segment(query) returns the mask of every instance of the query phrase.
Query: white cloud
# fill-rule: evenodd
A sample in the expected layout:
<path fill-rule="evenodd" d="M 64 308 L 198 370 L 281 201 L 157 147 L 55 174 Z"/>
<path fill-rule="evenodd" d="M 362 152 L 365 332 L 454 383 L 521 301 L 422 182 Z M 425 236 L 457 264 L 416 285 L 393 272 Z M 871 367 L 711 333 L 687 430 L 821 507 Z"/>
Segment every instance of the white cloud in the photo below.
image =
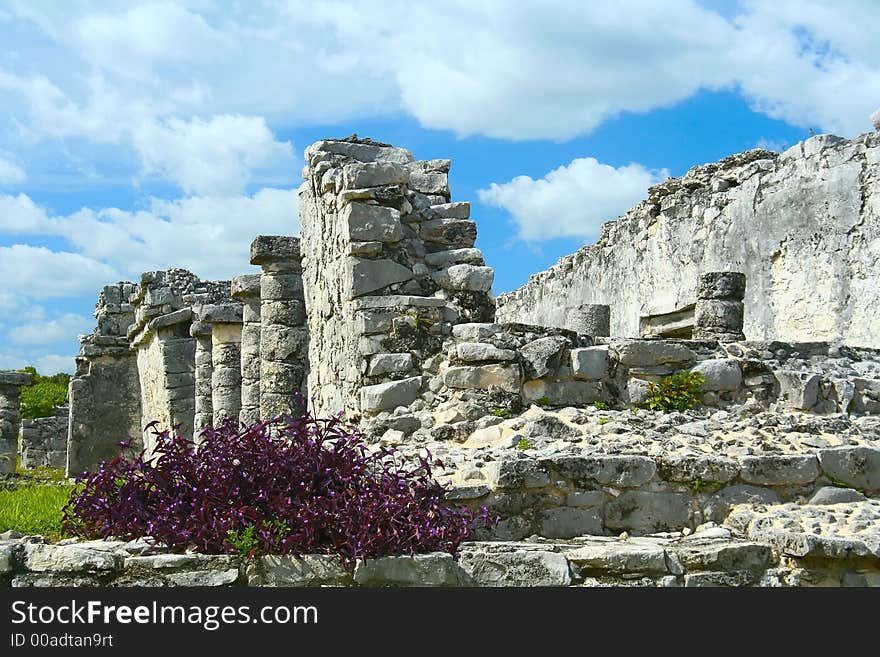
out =
<path fill-rule="evenodd" d="M 593 158 L 577 158 L 567 165 L 554 169 L 541 179 L 536 180 L 528 176 L 519 176 L 506 183 L 492 183 L 488 189 L 478 190 L 478 196 L 483 203 L 505 209 L 510 213 L 518 228 L 519 237 L 529 242 L 561 237 L 592 239 L 598 236 L 602 223 L 620 215 L 646 196 L 648 187 L 668 177 L 668 171 L 650 171 L 638 163 L 616 168 L 599 162 Z"/>
<path fill-rule="evenodd" d="M 20 370 L 29 364 L 26 360 L 19 355 L 0 353 L 0 370 Z"/>
<path fill-rule="evenodd" d="M 134 132 L 134 145 L 147 172 L 158 172 L 181 187 L 187 193 L 214 195 L 242 192 L 255 168 L 277 165 L 292 170 L 293 162 L 292 145 L 288 142 L 278 143 L 262 118 L 222 115 L 205 122 L 197 117 L 187 122 L 174 118 L 162 123 L 150 122 L 137 127 Z"/>
<path fill-rule="evenodd" d="M 67 340 L 72 336 L 88 333 L 94 328 L 94 320 L 89 317 L 71 313 L 66 313 L 52 320 L 28 323 L 15 326 L 9 329 L 9 340 L 16 344 L 44 345 L 59 341 Z"/>
<path fill-rule="evenodd" d="M 75 356 L 50 355 L 42 356 L 35 359 L 34 364 L 37 370 L 41 375 L 50 376 L 62 372 L 72 374 L 76 371 Z"/>
<path fill-rule="evenodd" d="M 108 281 L 117 280 L 113 267 L 77 253 L 53 251 L 47 248 L 17 244 L 9 247 L 0 247 L 0 278 L 7 288 L 16 289 L 19 293 L 32 298 L 43 298 L 62 297 L 93 292 Z"/>
<path fill-rule="evenodd" d="M 0 157 L 0 186 L 11 186 L 19 184 L 25 181 L 26 177 L 25 171 L 15 163 Z"/>

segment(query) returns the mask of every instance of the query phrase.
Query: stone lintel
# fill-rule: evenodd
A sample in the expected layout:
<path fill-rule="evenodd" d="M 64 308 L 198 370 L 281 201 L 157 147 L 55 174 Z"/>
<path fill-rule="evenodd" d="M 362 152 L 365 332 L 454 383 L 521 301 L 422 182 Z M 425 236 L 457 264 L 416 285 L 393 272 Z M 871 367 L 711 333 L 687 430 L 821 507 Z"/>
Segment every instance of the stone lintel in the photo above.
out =
<path fill-rule="evenodd" d="M 270 236 L 262 235 L 256 237 L 250 247 L 250 263 L 254 265 L 262 265 L 288 261 L 299 261 L 301 258 L 299 238 L 291 236 Z"/>

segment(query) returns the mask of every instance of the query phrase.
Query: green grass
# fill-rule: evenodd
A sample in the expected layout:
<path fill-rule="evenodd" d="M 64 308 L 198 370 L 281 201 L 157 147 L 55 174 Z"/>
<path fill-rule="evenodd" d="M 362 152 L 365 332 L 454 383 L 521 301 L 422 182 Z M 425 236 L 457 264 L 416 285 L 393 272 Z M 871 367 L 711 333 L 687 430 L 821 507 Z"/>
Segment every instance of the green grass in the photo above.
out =
<path fill-rule="evenodd" d="M 61 529 L 62 510 L 74 485 L 52 485 L 26 484 L 12 487 L 0 488 L 0 531 L 16 530 L 26 535 L 39 534 L 52 542 L 66 536 Z"/>

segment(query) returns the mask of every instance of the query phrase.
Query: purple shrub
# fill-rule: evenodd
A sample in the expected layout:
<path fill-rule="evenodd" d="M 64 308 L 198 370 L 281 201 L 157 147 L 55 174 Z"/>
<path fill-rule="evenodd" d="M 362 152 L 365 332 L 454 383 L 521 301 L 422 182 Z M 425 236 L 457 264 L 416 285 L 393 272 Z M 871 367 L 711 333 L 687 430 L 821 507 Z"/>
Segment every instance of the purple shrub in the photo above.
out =
<path fill-rule="evenodd" d="M 443 501 L 445 488 L 432 479 L 430 459 L 420 459 L 413 467 L 405 468 L 390 448 L 368 454 L 361 430 L 344 424 L 339 418 L 316 419 L 307 414 L 296 418 L 287 416 L 242 427 L 233 417 L 202 432 L 200 445 L 150 425 L 156 436 L 155 456 L 149 462 L 142 453 L 132 460 L 119 457 L 103 463 L 95 472 L 83 478 L 64 509 L 65 528 L 83 536 L 135 538 L 149 536 L 175 550 L 191 549 L 204 553 L 335 553 L 350 564 L 354 559 L 435 551 L 454 552 L 478 522 L 492 522 L 485 510 L 479 513 L 447 507 Z"/>

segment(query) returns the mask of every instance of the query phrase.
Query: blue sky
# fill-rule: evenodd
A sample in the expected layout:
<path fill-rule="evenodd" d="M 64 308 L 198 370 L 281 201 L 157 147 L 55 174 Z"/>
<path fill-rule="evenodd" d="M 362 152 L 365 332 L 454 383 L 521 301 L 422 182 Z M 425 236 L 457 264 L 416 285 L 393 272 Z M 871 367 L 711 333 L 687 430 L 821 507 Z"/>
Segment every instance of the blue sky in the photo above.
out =
<path fill-rule="evenodd" d="M 878 0 L 658 1 L 533 2 L 489 1 L 377 2 L 217 2 L 0 1 L 0 369 L 36 364 L 42 372 L 72 371 L 78 335 L 93 330 L 91 313 L 101 284 L 137 279 L 142 271 L 183 265 L 204 278 L 226 278 L 249 271 L 247 247 L 255 234 L 297 233 L 296 198 L 304 148 L 317 139 L 358 134 L 409 148 L 418 159 L 450 158 L 453 200 L 470 200 L 486 262 L 496 268 L 495 294 L 513 289 L 564 255 L 597 238 L 600 227 L 645 197 L 649 185 L 694 166 L 758 146 L 781 150 L 809 136 L 810 129 L 851 137 L 870 129 L 868 115 L 880 105 L 880 53 L 870 26 L 880 24 Z"/>

